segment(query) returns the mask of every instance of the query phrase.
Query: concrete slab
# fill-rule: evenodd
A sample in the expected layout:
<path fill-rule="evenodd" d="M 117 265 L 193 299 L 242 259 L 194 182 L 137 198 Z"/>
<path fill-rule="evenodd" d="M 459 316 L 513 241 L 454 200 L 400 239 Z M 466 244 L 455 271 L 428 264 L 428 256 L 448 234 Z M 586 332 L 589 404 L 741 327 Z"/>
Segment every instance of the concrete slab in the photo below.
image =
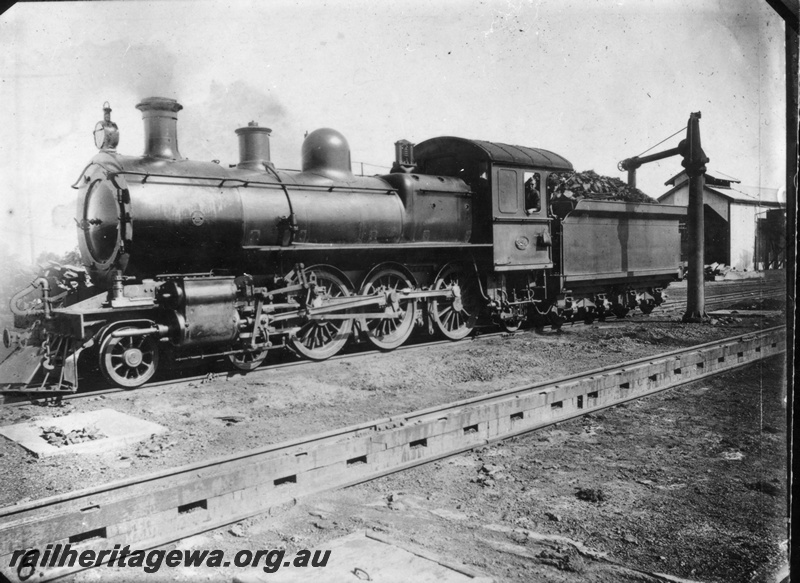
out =
<path fill-rule="evenodd" d="M 0 434 L 18 444 L 38 457 L 43 457 L 74 453 L 86 454 L 103 453 L 113 448 L 141 441 L 153 435 L 169 431 L 166 427 L 125 414 L 112 409 L 102 409 L 94 411 L 73 414 L 60 417 L 42 418 L 15 425 L 0 427 Z M 105 436 L 94 440 L 58 447 L 50 444 L 41 436 L 45 427 L 55 427 L 66 433 L 70 431 L 91 428 L 92 431 Z"/>
<path fill-rule="evenodd" d="M 426 550 L 403 543 L 402 545 L 382 536 L 371 533 L 358 532 L 323 544 L 322 549 L 331 551 L 326 567 L 295 568 L 288 566 L 270 574 L 252 571 L 233 578 L 234 583 L 340 583 L 344 581 L 371 581 L 385 583 L 406 583 L 410 581 L 417 583 L 493 583 L 493 579 L 483 576 L 472 569 L 448 560 L 443 560 Z M 325 554 L 320 551 L 320 558 Z"/>

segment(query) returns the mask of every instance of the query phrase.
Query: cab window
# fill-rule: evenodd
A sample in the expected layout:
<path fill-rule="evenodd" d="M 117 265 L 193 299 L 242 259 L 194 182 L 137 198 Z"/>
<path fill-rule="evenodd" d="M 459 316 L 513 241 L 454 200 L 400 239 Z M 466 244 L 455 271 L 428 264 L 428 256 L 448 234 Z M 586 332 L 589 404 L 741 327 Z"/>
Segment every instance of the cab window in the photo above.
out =
<path fill-rule="evenodd" d="M 541 173 L 537 172 L 525 172 L 523 177 L 524 185 L 524 190 L 525 210 L 527 214 L 538 213 L 541 209 Z"/>
<path fill-rule="evenodd" d="M 498 172 L 498 205 L 501 213 L 512 214 L 516 213 L 519 207 L 518 200 L 518 194 L 517 171 L 508 169 L 500 169 Z"/>

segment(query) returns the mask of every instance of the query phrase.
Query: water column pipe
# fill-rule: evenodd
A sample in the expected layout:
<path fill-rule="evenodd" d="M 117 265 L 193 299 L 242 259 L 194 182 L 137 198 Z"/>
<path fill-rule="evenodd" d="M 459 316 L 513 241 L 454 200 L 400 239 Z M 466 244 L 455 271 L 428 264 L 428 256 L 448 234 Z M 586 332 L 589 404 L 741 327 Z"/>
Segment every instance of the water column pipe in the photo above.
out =
<path fill-rule="evenodd" d="M 704 288 L 704 205 L 703 194 L 705 183 L 706 164 L 709 160 L 702 151 L 699 128 L 700 112 L 691 113 L 687 127 L 687 137 L 679 147 L 684 158 L 682 163 L 689 178 L 689 199 L 687 224 L 690 246 L 687 287 L 687 309 L 682 318 L 683 322 L 701 322 L 708 319 L 705 309 Z"/>
<path fill-rule="evenodd" d="M 701 112 L 691 113 L 686 129 L 687 133 L 686 138 L 679 143 L 678 147 L 647 156 L 627 158 L 618 163 L 619 171 L 628 171 L 628 186 L 636 187 L 636 171 L 642 164 L 659 160 L 678 154 L 684 157 L 682 163 L 689 178 L 689 199 L 687 223 L 688 234 L 691 247 L 688 264 L 687 291 L 687 310 L 683 317 L 683 322 L 701 322 L 707 320 L 704 298 L 704 209 L 703 193 L 705 182 L 706 163 L 709 161 L 701 147 L 699 124 Z"/>

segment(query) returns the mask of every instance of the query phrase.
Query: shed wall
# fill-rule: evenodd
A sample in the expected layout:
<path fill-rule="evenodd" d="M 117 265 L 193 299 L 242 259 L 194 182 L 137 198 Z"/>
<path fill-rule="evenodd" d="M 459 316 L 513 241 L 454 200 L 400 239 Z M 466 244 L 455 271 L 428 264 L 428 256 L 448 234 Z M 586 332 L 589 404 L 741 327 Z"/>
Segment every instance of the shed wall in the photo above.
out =
<path fill-rule="evenodd" d="M 704 204 L 710 207 L 725 220 L 729 220 L 728 215 L 728 199 L 724 198 L 713 192 L 705 189 L 703 195 Z M 689 203 L 689 190 L 688 185 L 685 185 L 661 200 L 661 204 L 668 204 L 678 206 L 683 206 L 688 207 Z"/>
<path fill-rule="evenodd" d="M 756 216 L 761 213 L 766 213 L 767 208 L 753 205 L 742 205 L 732 204 L 730 208 L 730 230 L 731 234 L 730 241 L 731 249 L 730 256 L 731 266 L 738 270 L 755 270 L 754 260 L 756 232 Z"/>

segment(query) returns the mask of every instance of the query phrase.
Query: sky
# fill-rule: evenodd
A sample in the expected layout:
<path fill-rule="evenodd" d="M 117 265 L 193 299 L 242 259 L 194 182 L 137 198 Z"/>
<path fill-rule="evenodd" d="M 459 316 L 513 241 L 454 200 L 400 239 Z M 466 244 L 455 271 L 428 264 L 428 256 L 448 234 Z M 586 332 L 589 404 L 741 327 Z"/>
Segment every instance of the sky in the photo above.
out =
<path fill-rule="evenodd" d="M 107 100 L 120 130 L 119 153 L 139 156 L 143 150 L 143 125 L 136 103 L 151 95 L 175 98 L 184 106 L 178 121 L 179 149 L 185 158 L 236 163 L 239 153 L 234 130 L 252 120 L 272 129 L 271 157 L 279 168 L 299 168 L 303 135 L 320 127 L 333 127 L 346 135 L 356 170 L 369 174 L 386 172 L 394 159 L 394 142 L 402 138 L 414 142 L 445 135 L 545 148 L 566 157 L 576 169 L 626 178 L 617 161 L 643 152 L 686 126 L 690 112 L 701 111 L 701 135 L 710 168 L 738 178 L 744 185 L 777 188 L 785 186 L 784 27 L 768 3 L 752 0 L 408 0 L 401 2 L 346 0 L 309 3 L 285 0 L 159 1 L 18 3 L 0 16 L 0 212 L 0 258 L 12 254 L 27 261 L 45 251 L 64 252 L 77 247 L 75 221 L 76 191 L 70 188 L 96 151 L 91 134 Z M 679 156 L 640 168 L 637 186 L 655 198 L 667 191 L 665 181 L 682 170 Z M 649 152 L 675 147 L 684 132 Z"/>

